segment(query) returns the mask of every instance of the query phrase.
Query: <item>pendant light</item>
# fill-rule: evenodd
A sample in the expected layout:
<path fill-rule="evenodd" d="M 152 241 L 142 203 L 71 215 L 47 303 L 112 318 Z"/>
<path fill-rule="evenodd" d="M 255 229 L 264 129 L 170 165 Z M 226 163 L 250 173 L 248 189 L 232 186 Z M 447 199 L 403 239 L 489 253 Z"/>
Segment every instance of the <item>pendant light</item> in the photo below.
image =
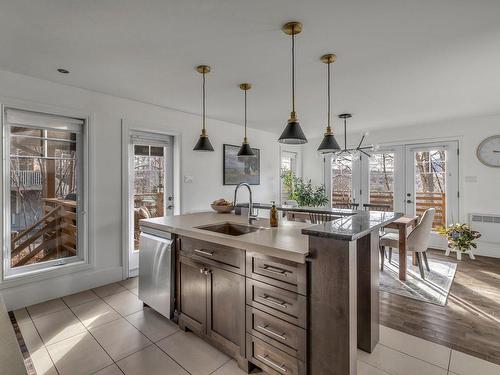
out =
<path fill-rule="evenodd" d="M 255 154 L 249 144 L 247 138 L 247 91 L 251 88 L 251 84 L 247 83 L 243 83 L 239 85 L 240 89 L 244 91 L 244 138 L 241 146 L 238 152 L 237 157 L 254 157 Z"/>
<path fill-rule="evenodd" d="M 330 75 L 330 64 L 336 61 L 336 54 L 326 54 L 320 58 L 323 63 L 327 64 L 327 98 L 328 102 L 327 109 L 327 127 L 322 141 L 318 148 L 318 152 L 326 154 L 327 153 L 333 153 L 339 151 L 340 147 L 333 134 L 331 126 L 331 97 L 330 82 L 331 84 Z"/>
<path fill-rule="evenodd" d="M 302 144 L 307 143 L 307 140 L 298 121 L 295 109 L 295 35 L 302 31 L 302 24 L 299 22 L 288 22 L 282 27 L 282 31 L 287 35 L 291 35 L 292 43 L 291 49 L 292 65 L 292 110 L 290 118 L 285 128 L 278 141 L 279 143 L 290 144 Z"/>
<path fill-rule="evenodd" d="M 205 103 L 205 74 L 210 73 L 210 66 L 204 65 L 200 65 L 195 68 L 198 72 L 202 74 L 202 131 L 199 139 L 193 149 L 195 151 L 215 151 L 209 139 L 206 131 L 206 127 L 205 122 L 206 124 Z"/>

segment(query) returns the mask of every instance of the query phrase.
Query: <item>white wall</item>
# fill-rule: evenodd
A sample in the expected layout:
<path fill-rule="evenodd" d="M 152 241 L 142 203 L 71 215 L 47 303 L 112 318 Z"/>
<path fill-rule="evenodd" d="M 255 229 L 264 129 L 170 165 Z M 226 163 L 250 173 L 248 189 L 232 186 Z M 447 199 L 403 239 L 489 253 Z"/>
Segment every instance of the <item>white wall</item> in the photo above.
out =
<path fill-rule="evenodd" d="M 54 83 L 8 72 L 0 71 L 0 102 L 16 102 L 56 110 L 61 109 L 83 113 L 91 117 L 93 132 L 91 139 L 91 165 L 90 169 L 92 205 L 89 218 L 91 235 L 90 250 L 95 252 L 94 268 L 69 275 L 14 287 L 0 286 L 8 308 L 15 308 L 121 279 L 121 160 L 121 119 L 125 120 L 134 127 L 180 134 L 181 144 L 181 175 L 193 176 L 193 182 L 185 184 L 181 180 L 181 212 L 207 210 L 211 201 L 221 197 L 232 200 L 234 186 L 222 186 L 222 144 L 226 143 L 238 145 L 242 141 L 243 127 L 208 119 L 208 133 L 216 152 L 202 153 L 191 151 L 200 133 L 201 120 L 198 116 L 156 106 Z M 251 145 L 261 150 L 261 185 L 253 187 L 255 201 L 266 202 L 277 199 L 279 190 L 279 149 L 276 134 L 257 130 L 249 129 L 248 134 Z M 201 100 L 197 93 L 193 93 L 193 101 Z M 244 192 L 240 199 L 247 199 Z"/>
<path fill-rule="evenodd" d="M 468 223 L 468 213 L 500 214 L 500 169 L 486 167 L 476 158 L 476 149 L 480 142 L 487 137 L 496 134 L 500 134 L 500 115 L 475 117 L 451 120 L 442 122 L 382 129 L 371 131 L 366 140 L 366 144 L 405 143 L 429 142 L 450 139 L 458 140 L 460 144 L 459 170 L 460 190 L 460 221 Z M 303 157 L 304 169 L 304 176 L 318 183 L 323 180 L 323 175 L 321 159 L 315 151 L 320 139 L 311 139 L 304 149 Z M 491 256 L 500 257 L 500 244 L 488 243 L 488 238 L 483 237 L 479 245 L 478 253 Z M 360 133 L 347 134 L 349 139 L 358 140 L 361 135 Z"/>

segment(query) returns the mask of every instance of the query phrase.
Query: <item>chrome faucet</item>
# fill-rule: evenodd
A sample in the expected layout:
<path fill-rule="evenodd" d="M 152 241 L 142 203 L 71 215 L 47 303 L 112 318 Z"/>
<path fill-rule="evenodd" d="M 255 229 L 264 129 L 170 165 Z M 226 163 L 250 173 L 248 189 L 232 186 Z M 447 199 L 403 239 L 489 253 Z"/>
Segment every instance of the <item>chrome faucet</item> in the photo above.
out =
<path fill-rule="evenodd" d="M 253 224 L 253 220 L 254 221 L 258 219 L 258 215 L 253 213 L 253 208 L 252 191 L 250 185 L 247 183 L 239 183 L 235 188 L 233 205 L 236 207 L 237 199 L 237 193 L 239 189 L 241 186 L 245 186 L 248 188 L 249 194 L 249 198 L 248 217 L 248 222 L 249 224 Z"/>

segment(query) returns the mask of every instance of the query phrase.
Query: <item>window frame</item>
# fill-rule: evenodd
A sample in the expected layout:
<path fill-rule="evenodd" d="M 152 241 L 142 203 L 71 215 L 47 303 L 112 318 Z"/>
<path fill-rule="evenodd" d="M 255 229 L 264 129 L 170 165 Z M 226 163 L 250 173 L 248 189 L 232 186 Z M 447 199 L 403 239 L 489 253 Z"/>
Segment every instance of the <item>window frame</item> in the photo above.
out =
<path fill-rule="evenodd" d="M 0 106 L 2 112 L 1 117 L 2 136 L 1 151 L 3 159 L 1 165 L 1 173 L 3 177 L 1 204 L 3 213 L 1 219 L 3 247 L 1 253 L 2 258 L 1 277 L 1 284 L 0 288 L 9 286 L 75 271 L 75 268 L 86 269 L 90 267 L 92 258 L 89 253 L 89 223 L 88 219 L 89 201 L 88 191 L 89 181 L 89 145 L 90 121 L 89 117 L 81 114 L 69 113 L 59 110 L 28 107 L 16 105 L 10 105 L 5 103 Z M 58 259 L 12 268 L 10 262 L 11 243 L 10 238 L 11 227 L 10 158 L 10 145 L 11 137 L 10 127 L 16 125 L 7 123 L 6 113 L 8 109 L 20 111 L 32 112 L 52 116 L 75 118 L 82 119 L 81 131 L 77 133 L 76 147 L 77 165 L 77 180 L 79 195 L 77 203 L 77 225 L 78 229 L 77 246 L 77 255 L 70 257 Z M 27 124 L 22 127 L 40 129 L 41 127 Z M 49 130 L 53 130 L 57 127 L 42 127 Z"/>

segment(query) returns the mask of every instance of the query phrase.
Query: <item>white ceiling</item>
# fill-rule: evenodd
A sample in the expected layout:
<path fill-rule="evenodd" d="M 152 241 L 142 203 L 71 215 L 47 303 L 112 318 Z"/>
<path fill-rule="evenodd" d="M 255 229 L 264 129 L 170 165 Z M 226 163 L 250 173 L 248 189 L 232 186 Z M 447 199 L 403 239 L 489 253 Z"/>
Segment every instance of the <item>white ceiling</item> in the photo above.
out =
<path fill-rule="evenodd" d="M 194 113 L 200 113 L 200 77 L 192 67 L 201 63 L 210 64 L 214 71 L 207 76 L 207 111 L 209 117 L 236 123 L 242 123 L 243 106 L 242 92 L 236 86 L 245 80 L 254 84 L 249 94 L 249 119 L 251 127 L 281 132 L 289 115 L 290 89 L 289 38 L 279 30 L 284 22 L 295 19 L 304 22 L 303 32 L 297 38 L 297 111 L 304 130 L 308 136 L 322 134 L 326 116 L 326 66 L 318 60 L 323 53 L 334 52 L 339 56 L 334 66 L 334 113 L 349 112 L 355 114 L 349 126 L 360 130 L 500 112 L 500 0 L 281 0 L 87 0 L 0 0 L 0 69 L 11 71 Z M 69 69 L 72 74 L 64 76 L 55 71 L 59 66 Z"/>

